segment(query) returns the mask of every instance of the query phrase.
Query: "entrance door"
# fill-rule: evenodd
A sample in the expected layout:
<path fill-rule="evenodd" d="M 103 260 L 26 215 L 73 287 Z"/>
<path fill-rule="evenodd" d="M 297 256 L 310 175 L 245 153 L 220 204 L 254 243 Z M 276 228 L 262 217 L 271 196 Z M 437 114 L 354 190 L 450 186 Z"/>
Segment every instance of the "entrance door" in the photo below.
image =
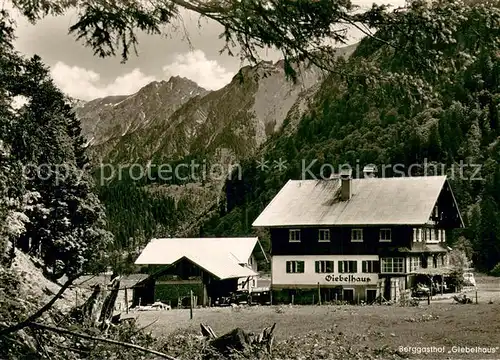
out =
<path fill-rule="evenodd" d="M 369 304 L 373 303 L 376 299 L 377 291 L 376 289 L 367 289 L 366 292 L 366 303 Z"/>
<path fill-rule="evenodd" d="M 354 302 L 354 289 L 343 289 L 343 301 L 346 301 L 352 303 Z"/>

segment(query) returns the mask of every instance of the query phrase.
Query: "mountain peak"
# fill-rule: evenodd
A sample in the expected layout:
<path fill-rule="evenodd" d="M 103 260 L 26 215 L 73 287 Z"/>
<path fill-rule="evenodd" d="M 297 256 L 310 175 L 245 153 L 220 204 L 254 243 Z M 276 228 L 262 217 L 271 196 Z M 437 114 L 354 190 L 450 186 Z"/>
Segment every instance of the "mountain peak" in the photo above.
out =
<path fill-rule="evenodd" d="M 188 86 L 202 88 L 197 83 L 190 79 L 176 75 L 177 76 L 171 76 L 167 82 L 167 83 L 175 85 L 184 85 Z"/>
<path fill-rule="evenodd" d="M 167 81 L 154 81 L 144 86 L 133 95 L 118 97 L 108 97 L 91 102 L 76 109 L 82 124 L 82 132 L 92 145 L 99 145 L 111 139 L 115 139 L 142 129 L 148 128 L 156 123 L 163 123 L 180 107 L 192 98 L 199 95 L 205 95 L 208 91 L 197 85 L 194 81 L 178 76 L 173 76 Z"/>

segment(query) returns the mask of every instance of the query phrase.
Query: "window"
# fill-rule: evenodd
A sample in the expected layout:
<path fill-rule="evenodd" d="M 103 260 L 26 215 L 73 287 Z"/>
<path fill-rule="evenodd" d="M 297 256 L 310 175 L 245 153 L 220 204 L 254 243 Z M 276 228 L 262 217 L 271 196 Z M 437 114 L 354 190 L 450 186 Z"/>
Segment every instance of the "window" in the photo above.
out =
<path fill-rule="evenodd" d="M 379 236 L 379 241 L 382 242 L 391 242 L 392 234 L 391 229 L 380 229 Z"/>
<path fill-rule="evenodd" d="M 439 242 L 439 231 L 438 229 L 428 228 L 426 230 L 428 234 L 427 239 L 426 239 L 428 243 L 435 243 Z"/>
<path fill-rule="evenodd" d="M 421 260 L 421 268 L 425 269 L 428 268 L 428 261 L 427 257 L 423 257 L 422 255 Z"/>
<path fill-rule="evenodd" d="M 338 272 L 341 273 L 356 273 L 357 271 L 357 261 L 339 261 L 338 264 Z"/>
<path fill-rule="evenodd" d="M 445 230 L 441 229 L 439 230 L 440 238 L 440 242 L 445 242 Z"/>
<path fill-rule="evenodd" d="M 365 273 L 378 273 L 380 268 L 380 266 L 379 261 L 373 260 L 368 260 L 366 261 L 362 261 L 362 272 Z"/>
<path fill-rule="evenodd" d="M 404 273 L 404 258 L 383 258 L 382 257 L 381 262 L 382 273 Z"/>
<path fill-rule="evenodd" d="M 414 241 L 417 242 L 422 242 L 423 240 L 423 235 L 422 230 L 421 228 L 417 228 L 415 229 L 414 230 Z"/>
<path fill-rule="evenodd" d="M 413 242 L 420 242 L 421 240 L 421 229 L 419 228 L 414 228 L 413 231 Z"/>
<path fill-rule="evenodd" d="M 363 242 L 363 230 L 361 229 L 352 229 L 351 232 L 351 242 Z"/>
<path fill-rule="evenodd" d="M 438 206 L 436 205 L 433 210 L 433 216 L 434 218 L 438 218 L 439 213 L 438 208 Z"/>
<path fill-rule="evenodd" d="M 427 268 L 433 268 L 433 256 L 427 256 L 426 259 L 427 259 L 426 262 Z"/>
<path fill-rule="evenodd" d="M 318 241 L 321 242 L 330 242 L 330 230 L 328 229 L 319 229 L 318 237 Z"/>
<path fill-rule="evenodd" d="M 411 258 L 410 259 L 410 272 L 412 272 L 416 271 L 422 267 L 421 257 L 413 257 Z"/>
<path fill-rule="evenodd" d="M 286 272 L 289 273 L 304 273 L 304 261 L 287 261 L 286 264 Z"/>
<path fill-rule="evenodd" d="M 432 258 L 433 262 L 433 268 L 437 268 L 438 266 L 438 258 L 435 254 Z"/>
<path fill-rule="evenodd" d="M 417 239 L 418 234 L 418 230 L 417 228 L 413 228 L 413 240 L 411 241 L 415 242 L 418 242 L 418 237 Z"/>
<path fill-rule="evenodd" d="M 300 242 L 301 240 L 301 234 L 300 229 L 290 229 L 289 232 L 289 242 Z"/>
<path fill-rule="evenodd" d="M 318 273 L 333 273 L 334 271 L 334 261 L 328 261 L 325 260 L 321 261 L 315 261 L 315 272 Z"/>

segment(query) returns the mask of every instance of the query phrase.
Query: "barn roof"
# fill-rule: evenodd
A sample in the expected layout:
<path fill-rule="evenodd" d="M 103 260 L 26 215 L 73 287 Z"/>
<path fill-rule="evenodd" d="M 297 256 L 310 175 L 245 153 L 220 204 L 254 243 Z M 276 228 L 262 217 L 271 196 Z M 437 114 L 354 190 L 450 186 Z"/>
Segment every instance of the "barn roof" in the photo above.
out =
<path fill-rule="evenodd" d="M 427 222 L 444 185 L 447 181 L 446 176 L 422 176 L 420 177 L 374 178 L 352 179 L 352 195 L 349 201 L 340 201 L 338 195 L 340 187 L 340 179 L 312 180 L 289 180 L 253 223 L 255 227 L 329 225 L 421 225 Z"/>
<path fill-rule="evenodd" d="M 258 237 L 233 237 L 229 238 L 174 238 L 152 239 L 145 248 L 135 262 L 135 264 L 148 265 L 169 265 L 175 263 L 181 259 L 186 258 L 220 279 L 237 278 L 257 275 L 257 273 L 251 269 L 241 265 L 247 263 L 258 241 Z"/>

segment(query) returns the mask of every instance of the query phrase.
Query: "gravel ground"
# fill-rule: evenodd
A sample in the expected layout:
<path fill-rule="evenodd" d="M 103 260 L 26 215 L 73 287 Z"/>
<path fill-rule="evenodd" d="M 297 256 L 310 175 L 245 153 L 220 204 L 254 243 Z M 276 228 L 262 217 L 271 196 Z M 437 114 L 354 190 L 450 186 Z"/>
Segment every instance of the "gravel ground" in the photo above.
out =
<path fill-rule="evenodd" d="M 187 330 L 198 331 L 200 323 L 209 324 L 219 336 L 237 327 L 256 332 L 267 326 L 277 323 L 276 339 L 282 342 L 319 336 L 326 340 L 325 333 L 341 333 L 354 347 L 376 349 L 389 348 L 400 353 L 404 357 L 415 359 L 500 359 L 500 282 L 499 278 L 482 277 L 478 279 L 478 304 L 466 305 L 453 304 L 451 299 L 434 301 L 429 305 L 423 301 L 419 307 L 378 306 L 269 306 L 233 308 L 217 308 L 195 309 L 193 321 L 189 317 L 189 310 L 155 311 L 129 314 L 138 318 L 139 324 L 143 326 L 148 325 L 153 334 L 162 337 L 182 329 Z M 490 354 L 478 353 L 476 347 L 487 348 L 494 352 Z M 469 296 L 474 297 L 474 292 L 470 292 Z"/>

